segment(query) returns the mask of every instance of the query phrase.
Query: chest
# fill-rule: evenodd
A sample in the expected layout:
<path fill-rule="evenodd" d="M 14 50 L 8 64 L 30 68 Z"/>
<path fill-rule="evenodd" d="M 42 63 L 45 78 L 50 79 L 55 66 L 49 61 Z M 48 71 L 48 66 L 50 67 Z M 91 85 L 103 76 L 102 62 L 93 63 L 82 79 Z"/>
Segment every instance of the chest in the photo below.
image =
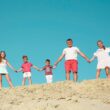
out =
<path fill-rule="evenodd" d="M 105 57 L 109 55 L 109 54 L 106 50 L 102 50 L 97 52 L 97 57 Z"/>
<path fill-rule="evenodd" d="M 46 67 L 45 70 L 47 72 L 51 72 L 52 70 L 52 68 L 50 67 Z"/>
<path fill-rule="evenodd" d="M 77 54 L 77 50 L 73 49 L 67 49 L 66 51 L 65 49 L 65 54 Z"/>
<path fill-rule="evenodd" d="M 23 64 L 22 68 L 30 68 L 31 66 L 28 62 L 27 64 Z"/>

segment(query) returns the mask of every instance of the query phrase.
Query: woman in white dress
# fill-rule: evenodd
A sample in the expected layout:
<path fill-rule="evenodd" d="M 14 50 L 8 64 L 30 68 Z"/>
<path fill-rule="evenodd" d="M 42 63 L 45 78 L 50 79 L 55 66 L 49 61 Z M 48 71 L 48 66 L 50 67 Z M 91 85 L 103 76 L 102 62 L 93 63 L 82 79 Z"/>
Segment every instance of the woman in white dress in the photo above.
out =
<path fill-rule="evenodd" d="M 6 78 L 11 88 L 12 86 L 13 88 L 13 85 L 10 78 L 8 74 L 7 67 L 8 65 L 12 70 L 17 71 L 13 68 L 15 67 L 11 67 L 13 66 L 6 60 L 6 55 L 4 51 L 1 51 L 0 54 L 0 90 L 2 87 L 2 76 L 4 75 Z"/>
<path fill-rule="evenodd" d="M 89 61 L 92 62 L 96 57 L 98 59 L 97 70 L 96 78 L 97 80 L 100 76 L 101 70 L 104 69 L 105 69 L 107 78 L 110 78 L 110 46 L 109 48 L 105 47 L 102 41 L 100 39 L 97 43 L 97 44 L 99 48 L 96 52 L 95 51 L 93 58 Z"/>

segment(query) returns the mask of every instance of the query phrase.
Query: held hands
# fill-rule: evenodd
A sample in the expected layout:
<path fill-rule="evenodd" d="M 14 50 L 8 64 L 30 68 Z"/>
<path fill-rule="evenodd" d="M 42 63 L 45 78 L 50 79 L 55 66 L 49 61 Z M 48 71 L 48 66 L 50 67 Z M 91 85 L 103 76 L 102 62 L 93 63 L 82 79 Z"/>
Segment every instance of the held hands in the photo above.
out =
<path fill-rule="evenodd" d="M 14 72 L 18 73 L 18 72 L 15 68 Z"/>
<path fill-rule="evenodd" d="M 54 70 L 57 66 L 55 65 L 53 66 Z"/>
<path fill-rule="evenodd" d="M 89 63 L 91 63 L 91 60 L 87 58 L 86 57 L 86 61 Z"/>
<path fill-rule="evenodd" d="M 18 71 L 17 70 L 13 71 L 17 73 Z"/>
<path fill-rule="evenodd" d="M 87 62 L 90 63 L 92 62 L 88 59 Z"/>

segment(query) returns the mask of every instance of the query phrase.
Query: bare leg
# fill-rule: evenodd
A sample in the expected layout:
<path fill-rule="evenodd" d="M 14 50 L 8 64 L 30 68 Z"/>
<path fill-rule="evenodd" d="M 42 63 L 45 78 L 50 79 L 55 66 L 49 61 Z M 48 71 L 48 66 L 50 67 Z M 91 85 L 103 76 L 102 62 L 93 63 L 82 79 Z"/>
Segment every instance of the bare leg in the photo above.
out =
<path fill-rule="evenodd" d="M 0 73 L 0 89 L 2 89 L 2 75 Z"/>
<path fill-rule="evenodd" d="M 98 69 L 96 75 L 96 79 L 99 79 L 100 75 L 101 69 Z"/>
<path fill-rule="evenodd" d="M 105 69 L 107 78 L 109 78 L 110 80 L 110 70 L 107 66 Z"/>
<path fill-rule="evenodd" d="M 78 74 L 77 73 L 73 73 L 74 77 L 74 81 L 77 82 L 78 76 Z"/>
<path fill-rule="evenodd" d="M 28 79 L 29 80 L 29 84 L 32 85 L 32 80 L 30 76 Z"/>
<path fill-rule="evenodd" d="M 66 72 L 66 80 L 70 80 L 70 72 Z"/>
<path fill-rule="evenodd" d="M 14 87 L 10 78 L 8 74 L 5 75 L 5 76 L 8 82 L 10 87 L 13 88 Z"/>
<path fill-rule="evenodd" d="M 27 78 L 23 78 L 22 85 L 23 87 L 25 85 L 26 79 Z"/>

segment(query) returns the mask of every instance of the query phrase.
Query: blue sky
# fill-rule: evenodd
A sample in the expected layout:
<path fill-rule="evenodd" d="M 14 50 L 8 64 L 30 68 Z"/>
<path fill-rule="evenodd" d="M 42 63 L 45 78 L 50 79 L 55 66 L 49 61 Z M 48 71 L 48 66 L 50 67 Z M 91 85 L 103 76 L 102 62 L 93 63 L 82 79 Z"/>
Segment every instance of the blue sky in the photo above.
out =
<path fill-rule="evenodd" d="M 110 1 L 108 0 L 51 0 L 0 0 L 0 50 L 5 50 L 7 54 L 7 58 L 12 65 L 17 69 L 21 66 L 22 62 L 22 55 L 28 55 L 30 62 L 31 62 L 39 67 L 43 67 L 44 65 L 45 59 L 50 58 L 53 65 L 55 62 L 62 52 L 62 51 L 66 46 L 65 42 L 67 38 L 72 38 L 74 42 L 74 45 L 78 47 L 82 51 L 90 58 L 91 58 L 93 54 L 97 49 L 96 41 L 100 39 L 103 40 L 106 46 L 110 46 L 109 42 L 110 38 Z M 79 56 L 78 58 L 79 64 L 79 81 L 87 79 L 94 79 L 96 74 L 96 67 L 97 61 L 95 61 L 91 64 L 88 64 L 84 59 Z M 58 81 L 65 80 L 64 59 L 53 72 L 54 74 L 54 82 Z M 39 83 L 45 83 L 45 79 L 44 72 L 38 72 L 32 68 L 32 79 L 34 84 Z M 15 73 L 8 68 L 9 73 L 11 78 L 14 85 L 17 86 L 21 85 L 22 77 L 22 73 Z M 6 81 L 4 77 L 3 82 L 4 86 L 8 86 Z M 101 77 L 104 78 L 105 74 L 103 70 Z"/>

